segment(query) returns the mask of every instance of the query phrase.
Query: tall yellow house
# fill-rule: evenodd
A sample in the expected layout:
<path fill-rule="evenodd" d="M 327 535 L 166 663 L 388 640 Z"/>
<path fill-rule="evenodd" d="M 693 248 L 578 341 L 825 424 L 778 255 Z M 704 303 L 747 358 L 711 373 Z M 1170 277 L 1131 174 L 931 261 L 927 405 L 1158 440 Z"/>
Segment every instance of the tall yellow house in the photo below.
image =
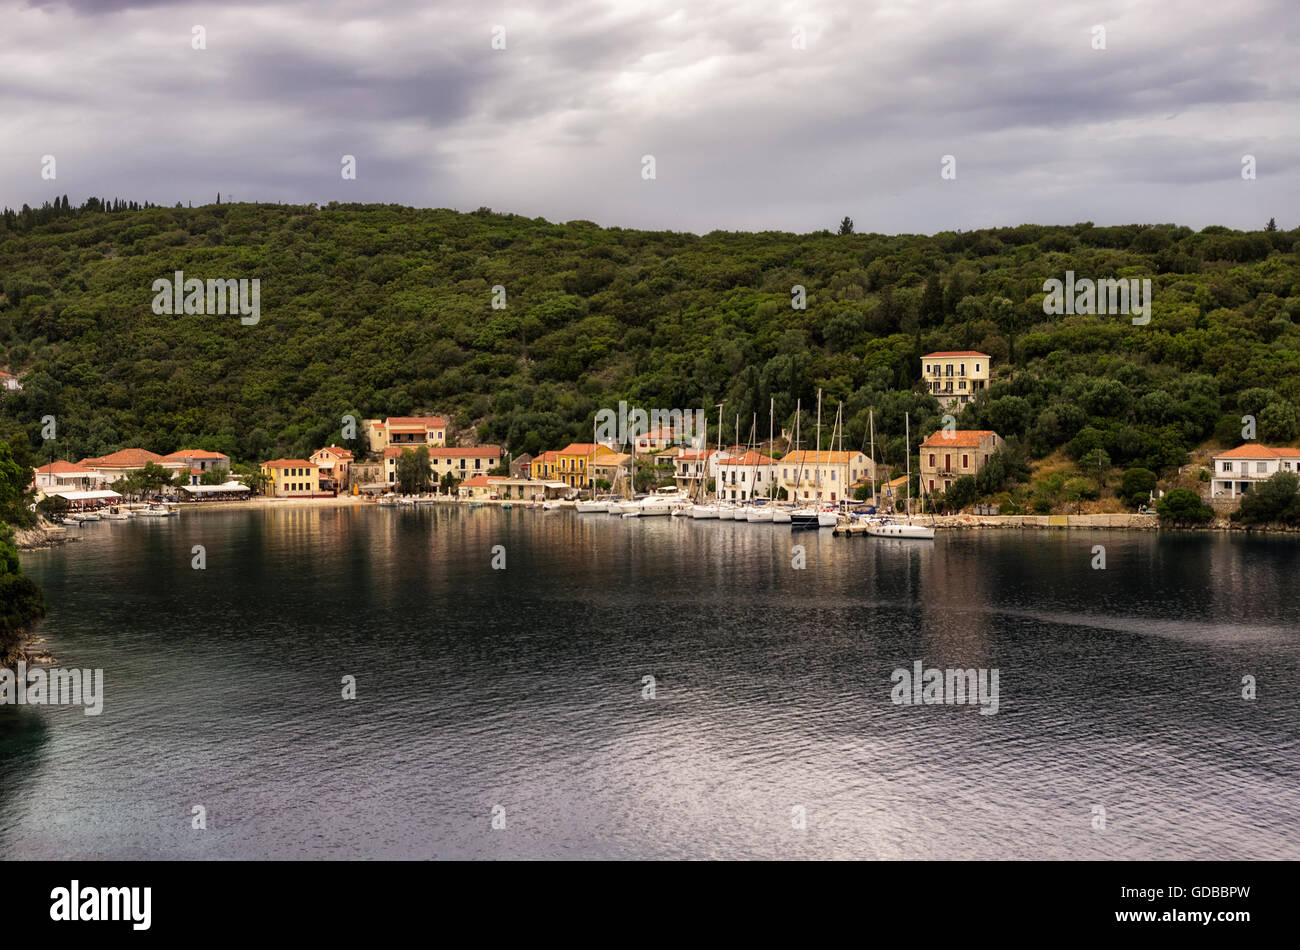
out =
<path fill-rule="evenodd" d="M 260 467 L 263 475 L 267 477 L 266 494 L 271 497 L 311 497 L 322 493 L 320 485 L 318 466 L 310 461 L 299 459 L 280 459 L 262 463 Z"/>
<path fill-rule="evenodd" d="M 589 473 L 588 468 L 594 458 L 604 454 L 612 454 L 612 450 L 602 444 L 586 443 L 572 443 L 558 452 L 558 479 L 573 487 L 588 487 L 594 482 L 594 476 Z"/>
<path fill-rule="evenodd" d="M 534 458 L 530 464 L 530 478 L 537 480 L 555 481 L 558 476 L 559 453 L 550 449 Z"/>
<path fill-rule="evenodd" d="M 987 388 L 990 378 L 991 358 L 987 353 L 969 351 L 940 351 L 922 355 L 922 378 L 927 388 L 945 408 L 964 405 L 973 399 L 977 392 Z"/>

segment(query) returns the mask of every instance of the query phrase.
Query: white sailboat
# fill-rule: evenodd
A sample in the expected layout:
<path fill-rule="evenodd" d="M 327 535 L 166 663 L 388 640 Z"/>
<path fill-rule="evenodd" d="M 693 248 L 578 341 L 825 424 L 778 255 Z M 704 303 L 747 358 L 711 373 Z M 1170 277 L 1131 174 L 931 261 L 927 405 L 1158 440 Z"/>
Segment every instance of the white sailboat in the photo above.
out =
<path fill-rule="evenodd" d="M 872 536 L 919 540 L 934 540 L 934 528 L 912 523 L 910 508 L 910 416 L 905 412 L 905 449 L 907 464 L 907 481 L 906 522 L 901 523 L 889 520 L 867 526 L 867 533 Z"/>

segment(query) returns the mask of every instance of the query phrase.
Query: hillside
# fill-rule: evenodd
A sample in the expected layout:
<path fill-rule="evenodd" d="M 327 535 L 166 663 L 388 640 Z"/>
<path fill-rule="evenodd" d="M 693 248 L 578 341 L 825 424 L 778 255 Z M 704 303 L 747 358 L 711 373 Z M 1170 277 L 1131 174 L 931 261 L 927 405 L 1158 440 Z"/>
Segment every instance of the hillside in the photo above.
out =
<path fill-rule="evenodd" d="M 1258 417 L 1261 440 L 1285 443 L 1300 437 L 1300 231 L 1193 231 L 1176 225 L 1033 227 L 926 235 L 646 232 L 495 214 L 373 206 L 211 205 L 197 208 L 117 207 L 93 200 L 79 210 L 61 202 L 0 217 L 0 348 L 25 389 L 3 396 L 0 437 L 72 459 L 140 444 L 162 454 L 185 446 L 220 450 L 242 461 L 304 454 L 339 437 L 341 418 L 444 412 L 464 436 L 533 452 L 589 435 L 594 410 L 625 399 L 637 406 L 686 409 L 726 402 L 728 419 L 758 411 L 764 433 L 769 395 L 776 398 L 778 424 L 792 425 L 797 397 L 809 411 L 822 387 L 828 419 L 841 399 L 849 422 L 845 445 L 862 445 L 870 406 L 889 461 L 902 460 L 902 412 L 910 410 L 916 440 L 938 426 L 938 406 L 918 385 L 921 354 L 940 349 L 979 349 L 994 356 L 995 380 L 957 423 L 1019 437 L 1034 459 L 1062 449 L 1074 460 L 1101 446 L 1114 464 L 1168 471 L 1205 440 L 1236 442 L 1245 412 Z M 1135 327 L 1126 316 L 1044 316 L 1042 282 L 1071 270 L 1082 278 L 1150 277 L 1155 291 L 1150 323 Z M 251 326 L 230 315 L 155 315 L 152 284 L 180 269 L 187 278 L 261 279 L 261 318 Z M 42 442 L 41 418 L 57 419 L 57 444 Z M 807 309 L 791 309 L 793 285 L 806 287 Z M 492 309 L 495 285 L 505 287 L 505 309 Z"/>

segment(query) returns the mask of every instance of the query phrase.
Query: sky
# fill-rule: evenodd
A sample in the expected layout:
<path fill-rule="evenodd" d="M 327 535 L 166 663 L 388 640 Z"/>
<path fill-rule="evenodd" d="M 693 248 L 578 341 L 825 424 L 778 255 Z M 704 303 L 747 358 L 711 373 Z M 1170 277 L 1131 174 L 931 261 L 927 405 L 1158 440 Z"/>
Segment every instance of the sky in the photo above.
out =
<path fill-rule="evenodd" d="M 379 202 L 470 211 L 481 206 L 547 220 L 695 232 L 835 229 L 846 214 L 859 232 L 918 233 L 1035 223 L 1164 223 L 1258 229 L 1272 216 L 1286 230 L 1300 225 L 1300 1 L 1164 2 L 1024 0 L 824 0 L 820 2 L 587 0 L 517 3 L 411 0 L 215 3 L 114 0 L 0 0 L 0 205 L 18 208 L 67 193 L 75 205 L 91 195 L 173 204 L 224 200 L 299 203 Z M 344 178 L 344 155 L 355 157 L 355 178 Z M 1253 155 L 1254 179 L 1243 178 L 1243 157 Z"/>

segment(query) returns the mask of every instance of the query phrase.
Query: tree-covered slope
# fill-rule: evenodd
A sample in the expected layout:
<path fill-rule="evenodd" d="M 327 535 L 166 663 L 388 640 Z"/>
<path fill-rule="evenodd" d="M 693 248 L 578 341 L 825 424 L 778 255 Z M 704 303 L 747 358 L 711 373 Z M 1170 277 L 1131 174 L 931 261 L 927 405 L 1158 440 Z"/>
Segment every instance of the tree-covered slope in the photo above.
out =
<path fill-rule="evenodd" d="M 1020 436 L 1036 455 L 1065 446 L 1076 458 L 1101 445 L 1116 464 L 1166 468 L 1211 436 L 1234 440 L 1246 413 L 1258 416 L 1261 439 L 1288 443 L 1300 435 L 1300 231 L 1237 232 L 1172 226 L 1035 226 L 933 235 L 647 232 L 494 214 L 372 206 L 211 205 L 198 208 L 119 207 L 93 202 L 6 213 L 0 221 L 0 342 L 25 388 L 2 399 L 3 434 L 74 459 L 136 444 L 163 453 L 185 446 L 216 449 L 243 460 L 302 455 L 338 438 L 342 418 L 443 412 L 465 433 L 532 452 L 589 435 L 594 411 L 622 399 L 650 409 L 710 407 L 725 400 L 727 419 L 758 412 L 764 434 L 769 396 L 776 399 L 779 424 L 791 425 L 797 398 L 810 410 L 821 387 L 829 416 L 840 399 L 846 405 L 846 445 L 861 446 L 870 407 L 890 458 L 901 459 L 902 411 L 911 410 L 916 439 L 938 423 L 938 406 L 919 387 L 920 355 L 938 349 L 979 349 L 994 356 L 995 381 L 957 423 Z M 1150 277 L 1155 291 L 1150 324 L 1135 327 L 1125 316 L 1045 316 L 1042 281 L 1069 271 L 1081 278 Z M 188 278 L 261 279 L 261 320 L 247 327 L 235 315 L 154 315 L 152 283 L 179 270 Z M 57 419 L 57 445 L 42 442 L 41 417 Z M 807 309 L 791 308 L 793 286 L 806 288 Z M 505 309 L 491 306 L 497 285 L 505 290 Z"/>

